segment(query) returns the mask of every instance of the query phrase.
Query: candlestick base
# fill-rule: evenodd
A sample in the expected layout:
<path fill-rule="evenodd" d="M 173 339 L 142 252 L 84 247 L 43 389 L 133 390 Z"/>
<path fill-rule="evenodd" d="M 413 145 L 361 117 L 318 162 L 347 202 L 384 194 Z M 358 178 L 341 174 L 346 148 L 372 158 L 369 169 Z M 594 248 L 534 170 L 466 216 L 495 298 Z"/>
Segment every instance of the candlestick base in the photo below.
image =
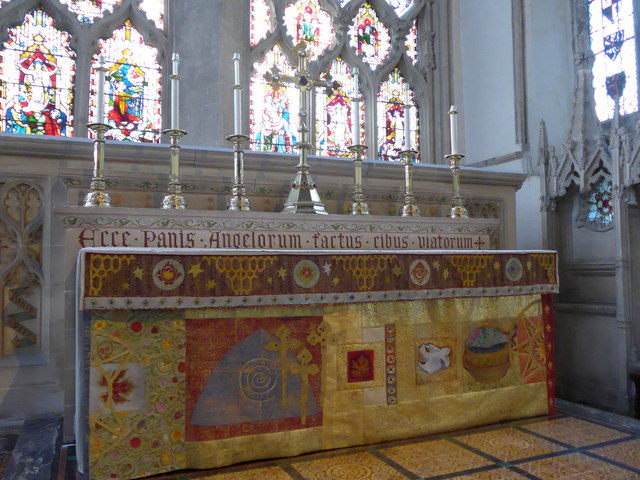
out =
<path fill-rule="evenodd" d="M 99 191 L 95 190 L 88 193 L 85 197 L 83 205 L 85 207 L 111 207 L 111 202 L 110 195 L 104 191 Z"/>
<path fill-rule="evenodd" d="M 105 133 L 109 130 L 110 126 L 103 123 L 96 122 L 87 125 L 88 128 L 93 131 L 95 137 L 93 141 L 94 145 L 94 171 L 90 186 L 91 191 L 86 194 L 84 201 L 83 206 L 88 207 L 111 207 L 111 200 L 109 195 L 106 191 L 106 182 L 104 178 L 104 148 L 105 142 L 104 137 Z"/>
<path fill-rule="evenodd" d="M 355 144 L 348 147 L 349 151 L 354 154 L 354 176 L 355 178 L 354 183 L 353 202 L 350 207 L 349 210 L 352 215 L 370 215 L 368 204 L 364 201 L 364 195 L 362 189 L 362 164 L 364 153 L 367 148 L 365 145 Z"/>
<path fill-rule="evenodd" d="M 228 203 L 228 210 L 235 211 L 251 211 L 250 201 L 245 195 L 245 189 L 243 180 L 244 176 L 244 158 L 243 143 L 249 140 L 248 136 L 240 134 L 226 136 L 226 140 L 232 142 L 234 146 L 234 184 L 232 192 L 232 196 Z"/>
<path fill-rule="evenodd" d="M 420 217 L 420 208 L 415 204 L 415 200 L 412 189 L 413 189 L 413 161 L 418 152 L 414 150 L 408 149 L 400 152 L 400 156 L 401 156 L 405 165 L 405 189 L 404 204 L 401 211 L 401 217 L 407 217 L 409 216 Z"/>
<path fill-rule="evenodd" d="M 181 184 L 179 178 L 179 168 L 180 140 L 183 136 L 188 135 L 186 131 L 175 128 L 171 128 L 163 131 L 164 134 L 170 137 L 170 162 L 171 166 L 169 178 L 168 194 L 163 197 L 161 209 L 170 209 L 181 210 L 186 209 L 187 202 L 181 193 Z"/>
<path fill-rule="evenodd" d="M 459 164 L 465 155 L 457 153 L 453 153 L 444 156 L 450 163 L 450 168 L 452 172 L 453 186 L 453 193 L 451 202 L 452 206 L 449 217 L 454 219 L 461 218 L 469 218 L 467 210 L 464 206 L 463 200 L 460 194 L 460 168 Z"/>
<path fill-rule="evenodd" d="M 469 218 L 468 214 L 467 209 L 460 205 L 456 205 L 451 208 L 450 213 L 450 217 L 453 218 Z"/>
<path fill-rule="evenodd" d="M 308 142 L 299 142 L 294 146 L 300 150 L 300 161 L 297 166 L 298 171 L 292 183 L 290 192 L 281 212 L 284 213 L 292 213 L 323 214 L 328 214 L 317 190 L 317 186 L 309 172 L 309 166 L 306 162 L 307 151 L 312 147 Z"/>
<path fill-rule="evenodd" d="M 167 209 L 182 210 L 186 209 L 186 199 L 182 195 L 176 194 L 169 194 L 164 196 L 161 207 L 163 209 Z"/>

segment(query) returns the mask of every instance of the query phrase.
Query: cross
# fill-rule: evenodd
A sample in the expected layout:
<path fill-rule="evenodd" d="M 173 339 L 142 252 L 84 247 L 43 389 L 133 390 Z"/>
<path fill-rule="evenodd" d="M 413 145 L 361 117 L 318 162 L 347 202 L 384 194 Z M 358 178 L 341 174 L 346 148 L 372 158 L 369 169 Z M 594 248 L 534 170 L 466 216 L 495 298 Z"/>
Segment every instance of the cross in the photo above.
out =
<path fill-rule="evenodd" d="M 301 164 L 306 166 L 306 162 L 308 151 L 311 147 L 308 139 L 309 129 L 307 120 L 309 104 L 308 92 L 314 87 L 321 87 L 325 88 L 325 92 L 329 97 L 334 90 L 340 87 L 339 82 L 333 81 L 329 75 L 322 79 L 313 79 L 308 71 L 308 58 L 307 43 L 301 40 L 294 49 L 298 56 L 298 65 L 294 75 L 283 75 L 275 64 L 270 71 L 266 73 L 264 77 L 273 89 L 278 89 L 284 86 L 285 83 L 294 83 L 298 86 L 300 93 L 300 109 L 299 113 L 300 121 L 300 142 L 297 144 L 300 149 L 300 156 Z"/>
<path fill-rule="evenodd" d="M 482 237 L 477 237 L 477 238 L 476 242 L 474 242 L 476 246 L 480 249 L 483 247 L 484 247 L 485 242 L 480 238 Z"/>
<path fill-rule="evenodd" d="M 300 137 L 298 142 L 295 146 L 299 149 L 299 161 L 296 176 L 291 185 L 290 193 L 282 211 L 289 213 L 301 213 L 328 214 L 317 191 L 317 187 L 310 174 L 307 160 L 309 152 L 312 148 L 309 137 L 308 117 L 309 113 L 309 97 L 310 89 L 314 87 L 324 87 L 327 95 L 331 95 L 334 89 L 339 87 L 339 82 L 333 82 L 329 76 L 322 79 L 315 79 L 311 77 L 307 69 L 307 44 L 303 40 L 295 47 L 298 57 L 298 64 L 295 75 L 284 75 L 275 67 L 263 76 L 273 89 L 277 89 L 283 86 L 285 82 L 296 83 L 300 92 L 299 129 Z"/>

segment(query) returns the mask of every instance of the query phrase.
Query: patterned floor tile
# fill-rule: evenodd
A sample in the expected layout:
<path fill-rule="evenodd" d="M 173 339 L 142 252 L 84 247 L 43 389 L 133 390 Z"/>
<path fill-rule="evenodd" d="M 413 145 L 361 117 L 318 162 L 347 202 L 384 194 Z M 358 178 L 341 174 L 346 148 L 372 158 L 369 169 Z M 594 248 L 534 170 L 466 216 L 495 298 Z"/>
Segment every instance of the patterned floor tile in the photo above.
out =
<path fill-rule="evenodd" d="M 408 478 L 386 464 L 381 460 L 368 453 L 364 452 L 291 463 L 291 466 L 300 473 L 305 480 L 405 480 Z"/>
<path fill-rule="evenodd" d="M 564 448 L 549 441 L 544 440 L 527 433 L 511 428 L 506 428 L 497 430 L 456 437 L 456 439 L 483 452 L 505 461 L 512 461 L 555 452 L 563 450 Z"/>
<path fill-rule="evenodd" d="M 607 458 L 640 470 L 640 439 L 636 439 L 629 441 L 610 445 L 591 450 L 589 451 Z"/>
<path fill-rule="evenodd" d="M 601 461 L 580 453 L 563 455 L 526 463 L 519 464 L 518 467 L 538 477 L 543 480 L 638 480 L 638 474 Z"/>
<path fill-rule="evenodd" d="M 217 475 L 212 476 L 198 477 L 198 480 L 291 480 L 291 477 L 283 470 L 279 467 L 268 467 L 264 468 L 259 468 L 237 472 L 222 473 Z"/>
<path fill-rule="evenodd" d="M 430 441 L 415 443 L 394 447 L 379 450 L 382 454 L 417 475 L 428 478 L 432 476 L 447 474 L 490 465 L 491 462 L 476 454 L 447 440 Z"/>
<path fill-rule="evenodd" d="M 527 478 L 517 473 L 505 468 L 498 468 L 491 470 L 457 476 L 449 478 L 448 480 L 519 480 Z"/>
<path fill-rule="evenodd" d="M 578 447 L 582 447 L 622 438 L 629 435 L 624 433 L 580 419 L 571 417 L 556 419 L 526 425 L 524 428 L 568 444 Z"/>

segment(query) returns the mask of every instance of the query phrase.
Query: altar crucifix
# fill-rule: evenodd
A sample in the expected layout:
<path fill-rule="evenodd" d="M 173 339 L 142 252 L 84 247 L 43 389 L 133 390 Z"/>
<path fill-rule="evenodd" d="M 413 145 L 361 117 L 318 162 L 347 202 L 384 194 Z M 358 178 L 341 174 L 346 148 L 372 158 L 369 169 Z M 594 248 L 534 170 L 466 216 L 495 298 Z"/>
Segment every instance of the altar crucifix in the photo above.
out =
<path fill-rule="evenodd" d="M 299 141 L 294 146 L 299 149 L 299 161 L 296 176 L 292 183 L 291 189 L 282 211 L 284 213 L 297 213 L 328 214 L 322 202 L 314 182 L 309 171 L 309 166 L 307 160 L 309 152 L 312 147 L 310 143 L 309 114 L 309 98 L 312 87 L 322 87 L 327 89 L 329 95 L 336 86 L 329 76 L 323 79 L 315 79 L 311 77 L 307 69 L 308 52 L 306 42 L 302 41 L 295 46 L 298 57 L 298 66 L 294 76 L 282 75 L 275 65 L 270 72 L 265 73 L 265 78 L 272 88 L 277 89 L 283 86 L 285 82 L 294 83 L 298 86 L 300 98 L 299 121 Z"/>

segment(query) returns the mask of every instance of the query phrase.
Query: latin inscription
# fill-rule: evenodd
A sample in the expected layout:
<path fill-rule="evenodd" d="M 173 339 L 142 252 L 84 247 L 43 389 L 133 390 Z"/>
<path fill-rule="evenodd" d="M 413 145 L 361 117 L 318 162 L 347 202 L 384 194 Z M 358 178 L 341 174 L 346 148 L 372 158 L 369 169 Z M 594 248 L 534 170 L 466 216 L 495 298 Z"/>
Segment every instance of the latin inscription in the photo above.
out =
<path fill-rule="evenodd" d="M 268 231 L 240 231 L 168 229 L 83 228 L 78 231 L 78 243 L 81 248 L 94 247 L 194 248 L 215 249 L 325 250 L 476 250 L 491 248 L 488 235 L 471 234 L 389 233 L 331 232 L 297 231 L 290 232 Z"/>

